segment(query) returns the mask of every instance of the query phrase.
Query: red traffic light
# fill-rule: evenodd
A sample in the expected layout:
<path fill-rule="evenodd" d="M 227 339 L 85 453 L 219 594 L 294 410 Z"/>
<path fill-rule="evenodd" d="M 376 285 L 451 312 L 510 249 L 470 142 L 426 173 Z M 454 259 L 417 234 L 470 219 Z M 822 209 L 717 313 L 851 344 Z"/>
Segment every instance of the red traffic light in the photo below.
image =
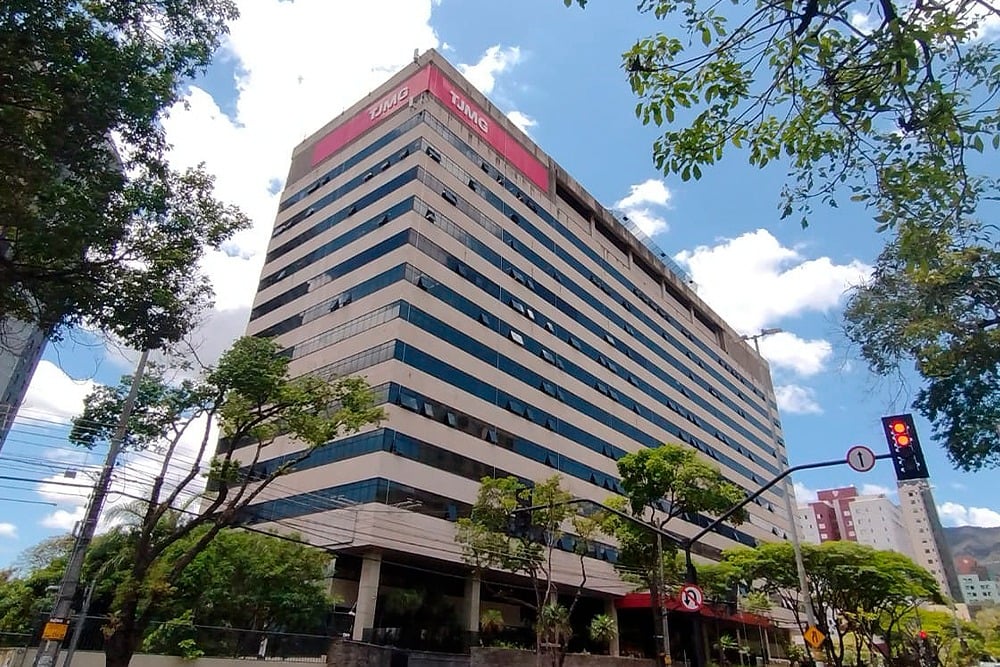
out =
<path fill-rule="evenodd" d="M 918 634 L 919 638 L 923 640 L 927 639 L 928 635 L 926 631 L 922 630 L 920 630 Z"/>
<path fill-rule="evenodd" d="M 909 426 L 903 421 L 901 420 L 891 421 L 889 427 L 891 436 L 896 446 L 900 448 L 910 447 L 912 439 L 909 433 Z"/>
<path fill-rule="evenodd" d="M 881 421 L 898 480 L 902 481 L 928 478 L 927 466 L 922 453 L 918 434 L 911 415 L 904 414 L 883 417 Z"/>

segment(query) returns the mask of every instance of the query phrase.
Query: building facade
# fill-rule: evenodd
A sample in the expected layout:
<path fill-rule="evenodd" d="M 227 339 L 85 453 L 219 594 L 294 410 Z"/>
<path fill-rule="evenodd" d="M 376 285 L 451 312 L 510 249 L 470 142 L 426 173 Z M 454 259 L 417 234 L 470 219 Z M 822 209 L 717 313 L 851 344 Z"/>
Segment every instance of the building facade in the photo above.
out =
<path fill-rule="evenodd" d="M 1000 584 L 996 581 L 983 578 L 977 573 L 957 574 L 962 596 L 966 604 L 973 605 L 990 605 L 1000 603 Z"/>
<path fill-rule="evenodd" d="M 2 450 L 17 413 L 22 404 L 32 377 L 44 351 L 47 338 L 44 330 L 25 322 L 9 318 L 0 318 L 0 450 Z M 0 229 L 0 255 L 7 257 L 11 251 Z"/>
<path fill-rule="evenodd" d="M 814 543 L 842 540 L 858 542 L 878 549 L 895 551 L 912 557 L 913 549 L 904 525 L 900 508 L 883 494 L 871 495 L 859 495 L 855 486 L 817 491 L 817 500 L 799 508 L 799 524 L 803 540 Z"/>
<path fill-rule="evenodd" d="M 378 628 L 384 590 L 446 574 L 442 589 L 459 608 L 467 631 L 476 631 L 482 603 L 493 605 L 516 623 L 517 611 L 488 599 L 482 582 L 471 577 L 454 538 L 454 521 L 468 512 L 483 477 L 513 475 L 530 482 L 559 474 L 573 495 L 600 501 L 621 490 L 614 462 L 625 453 L 671 441 L 692 447 L 736 484 L 753 491 L 788 465 L 768 367 L 747 343 L 700 300 L 682 275 L 648 239 L 639 240 L 434 51 L 423 55 L 294 150 L 247 333 L 275 337 L 290 357 L 292 374 L 363 375 L 375 389 L 388 417 L 381 425 L 331 443 L 280 480 L 250 510 L 251 523 L 293 531 L 340 553 L 334 587 L 351 609 L 355 639 Z M 781 489 L 776 487 L 749 508 L 750 520 L 737 528 L 724 527 L 704 538 L 702 558 L 736 545 L 785 538 L 789 529 Z M 608 604 L 632 588 L 614 574 L 615 548 L 607 543 L 588 552 L 586 595 Z M 556 581 L 574 587 L 581 578 L 570 538 L 555 561 Z M 679 535 L 690 535 L 708 519 L 694 515 L 670 524 Z M 264 465 L 277 465 L 296 445 L 278 440 Z"/>
<path fill-rule="evenodd" d="M 946 541 L 929 482 L 925 479 L 898 482 L 900 505 L 904 525 L 911 541 L 914 561 L 929 571 L 937 580 L 943 594 L 958 602 L 963 602 L 962 591 L 954 561 Z"/>

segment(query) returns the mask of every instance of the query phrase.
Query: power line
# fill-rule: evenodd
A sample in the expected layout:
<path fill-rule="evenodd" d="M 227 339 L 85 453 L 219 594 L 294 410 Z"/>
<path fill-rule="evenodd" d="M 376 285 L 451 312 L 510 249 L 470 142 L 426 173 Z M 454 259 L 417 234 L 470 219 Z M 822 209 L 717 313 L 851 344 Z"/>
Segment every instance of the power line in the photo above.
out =
<path fill-rule="evenodd" d="M 30 504 L 46 505 L 55 507 L 59 505 L 54 502 L 30 500 L 5 497 L 0 497 L 0 502 L 8 502 Z"/>

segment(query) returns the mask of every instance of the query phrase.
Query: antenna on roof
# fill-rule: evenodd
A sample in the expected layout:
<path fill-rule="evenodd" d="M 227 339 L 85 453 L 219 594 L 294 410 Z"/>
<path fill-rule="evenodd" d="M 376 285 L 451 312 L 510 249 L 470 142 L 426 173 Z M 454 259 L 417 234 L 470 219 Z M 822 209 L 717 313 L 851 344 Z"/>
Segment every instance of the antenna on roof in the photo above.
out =
<path fill-rule="evenodd" d="M 413 62 L 416 63 L 418 62 L 419 50 L 419 48 L 415 48 L 413 54 Z"/>

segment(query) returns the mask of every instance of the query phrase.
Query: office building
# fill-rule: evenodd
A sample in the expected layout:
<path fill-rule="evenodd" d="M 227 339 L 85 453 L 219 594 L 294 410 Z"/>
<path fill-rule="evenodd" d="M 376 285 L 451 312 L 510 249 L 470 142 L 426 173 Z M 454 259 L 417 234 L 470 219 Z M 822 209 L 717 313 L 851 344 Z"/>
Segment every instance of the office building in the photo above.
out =
<path fill-rule="evenodd" d="M 899 507 L 883 494 L 859 495 L 855 486 L 817 491 L 817 501 L 799 507 L 799 525 L 804 541 L 815 543 L 842 540 L 858 542 L 881 550 L 890 550 L 912 556 L 911 540 L 906 532 Z"/>
<path fill-rule="evenodd" d="M 47 338 L 43 330 L 25 322 L 9 318 L 0 318 L 0 450 L 2 450 L 17 413 L 22 404 L 32 377 L 44 350 Z M 0 255 L 9 256 L 11 250 L 0 228 Z"/>
<path fill-rule="evenodd" d="M 437 54 L 429 51 L 295 149 L 247 332 L 275 337 L 288 352 L 293 374 L 363 375 L 375 389 L 388 417 L 380 426 L 330 444 L 283 478 L 252 507 L 251 521 L 264 528 L 293 529 L 340 554 L 334 587 L 351 608 L 355 639 L 378 627 L 380 591 L 419 582 L 437 587 L 459 607 L 468 631 L 476 630 L 487 587 L 471 577 L 454 540 L 454 520 L 468 513 L 482 477 L 511 475 L 537 481 L 559 473 L 573 495 L 601 502 L 620 489 L 615 460 L 628 452 L 670 441 L 692 447 L 744 489 L 756 489 L 787 464 L 768 366 L 745 341 L 702 302 L 665 254 L 613 216 Z M 698 552 L 703 558 L 729 547 L 785 537 L 789 528 L 781 489 L 775 488 L 750 507 L 750 521 L 709 534 Z M 619 580 L 612 567 L 616 552 L 611 545 L 599 545 L 589 553 L 586 596 L 606 605 L 634 587 Z M 572 539 L 562 541 L 555 565 L 557 581 L 572 586 L 580 582 Z M 670 523 L 677 534 L 690 535 L 707 519 L 693 515 Z M 281 440 L 266 450 L 272 466 L 295 447 Z"/>

